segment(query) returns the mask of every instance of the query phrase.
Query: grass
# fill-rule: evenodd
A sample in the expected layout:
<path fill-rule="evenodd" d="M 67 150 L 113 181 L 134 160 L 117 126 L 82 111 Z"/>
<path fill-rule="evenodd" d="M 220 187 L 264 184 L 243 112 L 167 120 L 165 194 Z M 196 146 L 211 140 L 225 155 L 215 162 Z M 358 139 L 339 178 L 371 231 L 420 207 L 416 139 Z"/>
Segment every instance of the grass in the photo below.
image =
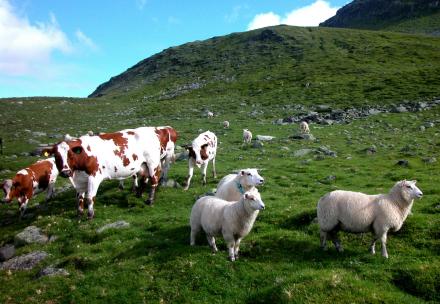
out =
<path fill-rule="evenodd" d="M 17 255 L 39 249 L 47 251 L 51 256 L 32 271 L 0 271 L 0 303 L 163 303 L 267 303 L 422 303 L 439 301 L 440 246 L 439 235 L 439 163 L 427 164 L 422 159 L 428 157 L 439 158 L 440 135 L 437 127 L 440 122 L 440 108 L 417 113 L 381 114 L 342 125 L 323 126 L 311 125 L 311 132 L 319 139 L 315 142 L 302 142 L 289 139 L 296 131 L 297 125 L 273 125 L 272 120 L 288 114 L 281 105 L 237 99 L 228 102 L 220 97 L 193 99 L 191 94 L 180 98 L 179 108 L 173 106 L 170 100 L 140 103 L 136 97 L 88 99 L 70 99 L 54 98 L 1 100 L 0 105 L 2 135 L 5 143 L 5 155 L 0 156 L 0 178 L 6 178 L 37 159 L 20 154 L 34 149 L 35 143 L 28 143 L 30 138 L 43 142 L 56 142 L 61 134 L 81 135 L 90 129 L 96 131 L 111 131 L 144 125 L 172 125 L 180 132 L 179 144 L 187 143 L 197 135 L 199 129 L 209 129 L 217 134 L 220 140 L 217 164 L 219 178 L 237 168 L 259 167 L 267 183 L 260 189 L 267 209 L 260 213 L 253 230 L 243 242 L 241 259 L 234 263 L 228 262 L 225 243 L 219 238 L 219 254 L 211 254 L 204 236 L 200 235 L 197 246 L 189 247 L 189 215 L 192 205 L 198 196 L 216 187 L 217 180 L 208 175 L 208 186 L 202 187 L 200 172 L 196 171 L 191 187 L 186 193 L 180 189 L 160 188 L 154 207 L 148 207 L 126 190 L 118 191 L 116 181 L 103 182 L 98 193 L 95 220 L 76 219 L 74 194 L 70 189 L 49 202 L 48 211 L 35 208 L 45 197 L 40 195 L 33 199 L 29 211 L 32 215 L 24 220 L 18 221 L 17 205 L 0 205 L 0 244 L 9 243 L 25 226 L 34 225 L 40 227 L 49 235 L 59 236 L 54 243 L 17 248 Z M 317 200 L 324 194 L 334 189 L 346 189 L 373 193 L 386 192 L 398 179 L 416 179 L 425 196 L 414 204 L 413 212 L 399 232 L 390 235 L 388 245 L 390 259 L 369 255 L 368 246 L 371 238 L 369 234 L 341 234 L 345 251 L 338 255 L 333 247 L 327 252 L 320 251 L 318 225 L 314 220 Z M 276 136 L 275 141 L 258 150 L 241 144 L 242 128 L 249 128 L 253 133 Z M 301 158 L 292 156 L 297 149 L 316 148 L 324 145 L 337 152 L 338 157 L 317 157 L 313 153 Z M 71 276 L 35 279 L 40 268 L 51 264 L 67 269 Z M 187 162 L 178 162 L 170 169 L 170 177 L 183 184 L 187 171 Z M 130 222 L 129 228 L 96 234 L 96 228 L 118 220 Z M 205 108 L 213 109 L 217 116 L 209 120 L 200 115 Z M 362 150 L 373 144 L 377 146 L 377 154 L 369 155 Z M 419 127 L 429 121 L 435 123 L 436 127 L 420 132 Z M 231 128 L 225 131 L 221 125 L 224 119 L 231 121 Z M 396 166 L 399 159 L 409 160 L 409 167 Z M 34 137 L 33 131 L 45 132 L 48 136 Z M 57 185 L 66 184 L 66 180 L 59 178 Z M 326 180 L 329 175 L 337 176 L 335 180 Z"/>

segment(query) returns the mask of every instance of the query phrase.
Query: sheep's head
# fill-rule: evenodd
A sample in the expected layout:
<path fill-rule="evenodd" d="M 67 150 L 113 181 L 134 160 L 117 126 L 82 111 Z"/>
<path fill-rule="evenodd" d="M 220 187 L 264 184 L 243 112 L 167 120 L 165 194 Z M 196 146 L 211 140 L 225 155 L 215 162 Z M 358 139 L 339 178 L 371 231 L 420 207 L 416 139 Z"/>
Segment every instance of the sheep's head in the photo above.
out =
<path fill-rule="evenodd" d="M 255 189 L 250 191 L 245 192 L 244 197 L 244 203 L 246 207 L 249 207 L 254 210 L 261 210 L 265 209 L 265 205 L 263 201 L 261 199 L 260 192 L 259 194 L 258 190 Z"/>
<path fill-rule="evenodd" d="M 423 195 L 422 191 L 416 186 L 416 180 L 410 181 L 405 180 L 398 182 L 398 186 L 399 185 L 401 189 L 401 193 L 404 199 L 409 202 L 410 201 L 417 198 L 421 198 Z"/>
<path fill-rule="evenodd" d="M 264 183 L 264 177 L 260 176 L 257 170 L 258 169 L 253 169 L 247 168 L 249 169 L 244 169 L 239 171 L 240 179 L 240 183 L 244 186 L 248 186 L 248 187 L 260 185 Z"/>

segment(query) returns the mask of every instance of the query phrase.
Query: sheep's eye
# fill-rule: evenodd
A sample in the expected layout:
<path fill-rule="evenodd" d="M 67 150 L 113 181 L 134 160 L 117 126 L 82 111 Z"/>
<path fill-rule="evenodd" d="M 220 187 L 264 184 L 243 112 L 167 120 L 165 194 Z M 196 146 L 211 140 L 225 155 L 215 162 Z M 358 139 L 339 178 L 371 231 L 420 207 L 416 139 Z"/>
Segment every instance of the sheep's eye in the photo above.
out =
<path fill-rule="evenodd" d="M 411 185 L 407 185 L 406 188 L 411 189 L 413 187 Z"/>
<path fill-rule="evenodd" d="M 251 173 L 247 173 L 248 176 L 251 176 Z"/>

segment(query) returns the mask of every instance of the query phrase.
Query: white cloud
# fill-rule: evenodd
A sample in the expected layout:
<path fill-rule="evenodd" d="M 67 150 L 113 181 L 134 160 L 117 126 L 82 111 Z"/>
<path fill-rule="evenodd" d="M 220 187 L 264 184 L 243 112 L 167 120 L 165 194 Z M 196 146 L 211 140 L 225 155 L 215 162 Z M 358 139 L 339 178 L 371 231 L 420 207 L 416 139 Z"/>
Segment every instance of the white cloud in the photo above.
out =
<path fill-rule="evenodd" d="M 31 73 L 36 68 L 49 61 L 51 56 L 52 52 L 57 51 L 68 53 L 72 51 L 71 43 L 65 34 L 60 28 L 54 15 L 50 13 L 50 22 L 40 22 L 34 25 L 29 22 L 26 18 L 18 16 L 15 12 L 13 8 L 7 0 L 0 0 L 0 73 L 11 75 L 22 75 Z"/>
<path fill-rule="evenodd" d="M 77 39 L 81 44 L 86 46 L 90 49 L 94 51 L 97 51 L 98 49 L 97 45 L 93 42 L 93 40 L 83 33 L 81 30 L 77 29 L 77 30 L 75 33 L 75 35 Z"/>
<path fill-rule="evenodd" d="M 284 24 L 298 26 L 318 26 L 322 22 L 335 15 L 338 8 L 334 7 L 331 7 L 329 2 L 322 0 L 317 0 L 310 5 L 297 9 L 285 14 L 284 18 L 272 12 L 259 14 L 255 16 L 253 20 L 248 24 L 248 30 L 251 30 L 263 27 Z"/>

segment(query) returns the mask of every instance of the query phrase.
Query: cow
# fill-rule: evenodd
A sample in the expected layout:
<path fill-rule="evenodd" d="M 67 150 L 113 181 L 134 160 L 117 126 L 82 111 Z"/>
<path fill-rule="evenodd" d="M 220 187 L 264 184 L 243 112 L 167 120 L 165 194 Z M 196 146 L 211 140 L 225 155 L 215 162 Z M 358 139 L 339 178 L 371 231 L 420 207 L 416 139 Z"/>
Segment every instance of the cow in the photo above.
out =
<path fill-rule="evenodd" d="M 155 193 L 161 173 L 161 152 L 160 129 L 152 127 L 142 127 L 135 129 L 128 129 L 113 133 L 104 133 L 93 136 L 85 135 L 71 141 L 63 141 L 53 146 L 48 152 L 54 155 L 57 167 L 62 177 L 73 177 L 74 185 L 77 192 L 78 204 L 78 215 L 81 216 L 84 212 L 84 202 L 88 207 L 88 218 L 92 219 L 94 215 L 94 205 L 99 186 L 103 180 L 112 179 L 122 180 L 138 174 L 150 179 L 151 187 L 148 198 L 145 203 L 151 205 L 154 201 Z"/>
<path fill-rule="evenodd" d="M 5 180 L 4 182 L 0 184 L 4 192 L 5 196 L 2 202 L 9 203 L 15 198 L 17 199 L 19 206 L 20 216 L 23 216 L 26 210 L 29 200 L 35 195 L 46 190 L 47 190 L 46 201 L 52 198 L 54 194 L 54 186 L 59 173 L 59 172 L 55 163 L 55 159 L 54 157 L 38 161 L 28 167 L 17 172 L 14 178 Z"/>
<path fill-rule="evenodd" d="M 206 174 L 208 163 L 212 160 L 213 173 L 213 177 L 216 178 L 215 162 L 217 147 L 217 138 L 215 134 L 209 131 L 200 134 L 197 138 L 193 140 L 192 144 L 184 147 L 189 151 L 189 156 L 188 160 L 189 170 L 185 188 L 183 190 L 188 190 L 192 176 L 193 176 L 194 166 L 201 167 L 202 171 L 202 175 L 203 185 L 206 185 Z"/>

